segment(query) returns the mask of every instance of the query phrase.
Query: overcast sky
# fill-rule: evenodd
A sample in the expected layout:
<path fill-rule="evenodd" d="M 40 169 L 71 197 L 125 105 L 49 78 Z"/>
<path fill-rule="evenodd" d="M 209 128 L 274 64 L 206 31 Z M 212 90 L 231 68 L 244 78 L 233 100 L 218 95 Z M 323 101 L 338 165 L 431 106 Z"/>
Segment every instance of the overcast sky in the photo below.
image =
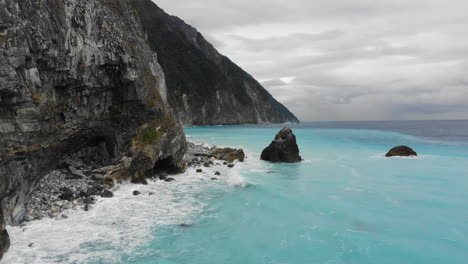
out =
<path fill-rule="evenodd" d="M 196 28 L 223 54 L 229 57 L 263 84 L 275 97 L 292 111 L 303 121 L 437 119 L 468 119 L 468 0 L 241 0 L 201 0 L 193 1 L 171 0 L 153 0 L 165 11 L 181 18 Z"/>

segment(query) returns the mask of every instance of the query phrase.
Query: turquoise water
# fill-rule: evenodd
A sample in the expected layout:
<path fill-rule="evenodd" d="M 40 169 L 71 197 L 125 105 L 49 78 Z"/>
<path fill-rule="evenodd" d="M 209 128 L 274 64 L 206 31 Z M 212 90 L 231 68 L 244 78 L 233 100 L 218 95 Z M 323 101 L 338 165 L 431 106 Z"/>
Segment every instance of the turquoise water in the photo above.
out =
<path fill-rule="evenodd" d="M 296 263 L 397 264 L 412 263 L 431 264 L 468 263 L 468 143 L 456 141 L 464 138 L 467 131 L 464 123 L 447 134 L 450 129 L 442 130 L 434 122 L 418 128 L 391 123 L 377 128 L 407 132 L 415 135 L 361 128 L 373 128 L 368 124 L 359 124 L 359 130 L 344 124 L 342 129 L 329 124 L 320 124 L 328 128 L 317 128 L 317 124 L 293 125 L 304 162 L 296 164 L 272 164 L 258 160 L 262 149 L 270 143 L 281 126 L 262 126 L 185 128 L 189 140 L 221 146 L 243 147 L 248 156 L 244 163 L 237 163 L 234 169 L 212 168 L 223 171 L 219 181 L 209 181 L 214 172 L 206 170 L 202 176 L 191 171 L 177 177 L 175 183 L 153 182 L 146 186 L 124 185 L 115 190 L 115 198 L 101 201 L 89 212 L 79 212 L 62 221 L 48 220 L 30 224 L 24 228 L 10 228 L 13 245 L 4 263 L 147 263 L 172 264 L 237 263 L 241 264 L 274 263 Z M 395 145 L 409 145 L 421 155 L 416 158 L 383 158 L 384 154 Z M 136 197 L 131 194 L 135 188 L 144 194 Z M 148 191 L 154 192 L 155 196 L 145 196 Z M 33 248 L 26 246 L 31 242 L 35 243 Z M 443 141 L 439 138 L 455 140 Z"/>
<path fill-rule="evenodd" d="M 364 130 L 336 129 L 294 129 L 305 162 L 298 164 L 271 164 L 258 160 L 260 151 L 270 143 L 278 129 L 249 127 L 218 127 L 213 128 L 186 128 L 190 139 L 211 144 L 243 147 L 250 156 L 239 172 L 240 176 L 249 184 L 244 188 L 238 188 L 209 195 L 206 210 L 194 219 L 194 224 L 191 228 L 173 227 L 156 231 L 158 238 L 149 245 L 158 252 L 131 261 L 133 263 L 377 263 L 468 263 L 468 148 L 455 142 L 438 142 L 392 132 Z M 403 144 L 413 147 L 421 156 L 417 158 L 383 158 L 384 153 L 393 146 Z"/>

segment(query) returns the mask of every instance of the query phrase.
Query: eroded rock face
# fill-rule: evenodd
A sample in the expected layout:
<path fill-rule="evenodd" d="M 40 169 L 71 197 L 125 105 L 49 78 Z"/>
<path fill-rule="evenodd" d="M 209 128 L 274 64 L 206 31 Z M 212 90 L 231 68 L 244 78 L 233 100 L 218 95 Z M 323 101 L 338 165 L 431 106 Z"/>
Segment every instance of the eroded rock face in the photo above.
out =
<path fill-rule="evenodd" d="M 0 208 L 8 224 L 19 224 L 25 213 L 24 206 L 37 182 L 47 173 L 55 168 L 63 156 L 90 147 L 96 147 L 102 158 L 100 162 L 119 163 L 126 156 L 125 163 L 114 175 L 116 180 L 131 178 L 136 182 L 144 182 L 146 176 L 151 175 L 156 168 L 166 167 L 174 171 L 182 171 L 185 166 L 182 160 L 187 147 L 183 130 L 172 118 L 162 96 L 166 90 L 164 74 L 158 62 L 156 54 L 148 47 L 143 30 L 132 0 L 102 0 L 88 1 L 67 0 L 47 1 L 25 0 L 2 0 L 0 4 Z"/>
<path fill-rule="evenodd" d="M 399 146 L 392 148 L 386 155 L 386 157 L 394 157 L 398 156 L 405 157 L 413 156 L 417 156 L 417 153 L 412 149 L 406 146 Z"/>
<path fill-rule="evenodd" d="M 151 48 L 159 53 L 158 57 L 166 75 L 167 87 L 167 99 L 174 117 L 184 125 L 207 125 L 252 124 L 270 122 L 274 123 L 297 122 L 298 120 L 289 110 L 271 96 L 254 78 L 216 50 L 197 30 L 177 17 L 168 15 L 150 0 L 136 0 L 136 5 L 149 41 Z"/>
<path fill-rule="evenodd" d="M 264 149 L 261 155 L 261 159 L 266 161 L 275 162 L 280 162 L 291 163 L 300 162 L 303 160 L 299 154 L 299 149 L 296 142 L 296 138 L 292 131 L 289 127 L 285 127 L 277 134 L 272 142 L 268 147 Z"/>

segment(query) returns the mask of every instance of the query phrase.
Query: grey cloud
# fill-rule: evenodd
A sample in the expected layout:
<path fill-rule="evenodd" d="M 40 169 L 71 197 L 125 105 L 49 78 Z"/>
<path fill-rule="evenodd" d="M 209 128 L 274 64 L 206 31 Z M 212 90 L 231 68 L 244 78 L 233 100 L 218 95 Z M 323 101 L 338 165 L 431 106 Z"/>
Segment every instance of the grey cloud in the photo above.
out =
<path fill-rule="evenodd" d="M 258 79 L 265 80 L 262 84 L 278 99 L 304 120 L 348 120 L 468 118 L 468 110 L 460 106 L 468 105 L 468 39 L 466 35 L 468 2 L 463 0 L 444 1 L 440 0 L 351 0 L 347 1 L 337 0 L 268 0 L 249 1 L 243 0 L 208 0 L 190 1 L 158 0 L 158 4 L 173 14 L 181 17 L 198 28 L 218 49 Z M 294 77 L 292 82 L 281 81 L 282 77 Z"/>

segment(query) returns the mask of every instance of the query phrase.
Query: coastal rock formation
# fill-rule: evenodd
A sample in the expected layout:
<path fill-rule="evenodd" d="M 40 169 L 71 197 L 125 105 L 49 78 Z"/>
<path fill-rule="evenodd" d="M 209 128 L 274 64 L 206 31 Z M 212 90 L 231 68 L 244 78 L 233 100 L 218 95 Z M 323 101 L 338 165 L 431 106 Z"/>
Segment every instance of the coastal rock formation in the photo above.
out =
<path fill-rule="evenodd" d="M 149 41 L 150 47 L 158 53 L 158 59 L 165 72 L 167 87 L 167 92 L 163 93 L 163 97 L 169 104 L 174 117 L 184 125 L 226 125 L 241 124 L 298 122 L 297 118 L 285 107 L 271 96 L 254 78 L 216 50 L 197 30 L 180 19 L 166 13 L 150 0 L 136 0 L 136 5 Z"/>
<path fill-rule="evenodd" d="M 65 1 L 5 0 L 0 2 L 0 205 L 6 224 L 18 224 L 25 218 L 25 206 L 35 185 L 41 178 L 60 164 L 60 160 L 68 154 L 87 149 L 83 153 L 102 165 L 112 165 L 121 162 L 125 156 L 127 163 L 113 176 L 115 182 L 129 177 L 135 182 L 145 182 L 145 177 L 162 168 L 167 171 L 177 172 L 185 169 L 183 157 L 187 148 L 184 134 L 180 125 L 172 118 L 161 94 L 165 94 L 166 86 L 163 71 L 158 62 L 156 53 L 149 48 L 132 0 Z M 2 221 L 0 244 L 2 251 L 7 247 L 7 235 Z"/>
<path fill-rule="evenodd" d="M 219 148 L 221 149 L 215 149 L 212 153 L 213 157 L 219 160 L 224 160 L 228 162 L 232 162 L 236 160 L 243 162 L 245 158 L 245 154 L 243 150 L 241 149 L 223 148 Z"/>
<path fill-rule="evenodd" d="M 185 157 L 186 160 L 189 165 L 209 167 L 214 166 L 213 159 L 224 160 L 224 165 L 228 165 L 228 162 L 231 163 L 237 160 L 243 162 L 246 156 L 242 149 L 225 148 L 221 148 L 213 147 L 209 148 L 201 145 L 197 145 L 193 143 L 188 143 L 188 150 Z"/>
<path fill-rule="evenodd" d="M 215 50 L 196 30 L 177 18 L 166 14 L 149 0 L 65 0 L 47 1 L 25 0 L 2 0 L 0 4 L 0 210 L 2 222 L 0 230 L 0 253 L 8 249 L 8 236 L 3 223 L 16 225 L 31 217 L 25 208 L 37 183 L 46 175 L 58 168 L 62 170 L 59 177 L 82 183 L 94 178 L 107 188 L 118 182 L 128 179 L 136 183 L 146 183 L 146 177 L 182 172 L 187 167 L 184 158 L 187 147 L 184 132 L 178 121 L 188 125 L 236 124 L 249 123 L 297 121 L 296 117 L 270 95 L 257 81 Z M 110 196 L 109 192 L 86 186 L 80 189 L 86 210 L 90 208 L 87 195 Z M 67 208 L 78 196 L 74 189 L 67 186 L 60 192 Z M 243 159 L 243 152 L 228 154 L 227 160 Z M 80 162 L 67 159 L 70 155 L 79 156 Z M 206 162 L 211 154 L 196 162 Z"/>
<path fill-rule="evenodd" d="M 398 146 L 393 148 L 384 156 L 388 157 L 403 156 L 401 157 L 417 156 L 417 153 L 412 149 L 406 146 Z"/>
<path fill-rule="evenodd" d="M 303 160 L 299 154 L 299 149 L 296 142 L 296 138 L 292 131 L 289 127 L 285 127 L 277 134 L 272 142 L 268 147 L 264 149 L 261 155 L 261 159 L 266 161 L 275 162 L 280 162 L 291 163 L 300 162 Z"/>

